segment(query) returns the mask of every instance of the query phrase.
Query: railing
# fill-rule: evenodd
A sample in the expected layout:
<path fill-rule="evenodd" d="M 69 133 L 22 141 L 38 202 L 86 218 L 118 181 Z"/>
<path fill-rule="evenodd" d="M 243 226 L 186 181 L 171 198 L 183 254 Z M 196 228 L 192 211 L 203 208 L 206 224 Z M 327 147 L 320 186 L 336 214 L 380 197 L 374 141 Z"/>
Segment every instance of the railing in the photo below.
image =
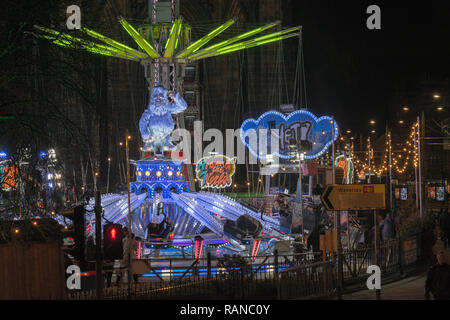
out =
<path fill-rule="evenodd" d="M 408 267 L 412 264 L 416 263 L 420 257 L 420 248 L 417 244 L 419 243 L 420 236 L 419 234 L 415 234 L 408 237 L 399 239 L 400 238 L 394 239 L 380 243 L 379 254 L 379 266 L 383 274 L 392 274 L 402 272 L 404 268 Z M 343 267 L 343 277 L 344 281 L 356 281 L 363 277 L 367 277 L 366 269 L 371 265 L 375 265 L 375 256 L 373 247 L 368 247 L 349 251 L 344 251 L 342 255 Z"/>
<path fill-rule="evenodd" d="M 103 299 L 148 299 L 152 300 L 191 299 L 227 299 L 234 300 L 257 299 L 292 299 L 320 297 L 328 297 L 332 291 L 334 275 L 331 263 L 323 262 L 308 264 L 292 264 L 289 268 L 284 264 L 273 264 L 277 260 L 275 256 L 275 260 L 257 266 L 245 265 L 238 267 L 229 266 L 220 268 L 219 272 L 207 274 L 199 273 L 193 276 L 176 278 L 169 281 L 155 281 L 143 283 L 133 283 L 110 287 L 103 290 Z M 96 299 L 95 290 L 70 292 L 69 299 Z"/>
<path fill-rule="evenodd" d="M 254 259 L 250 257 L 242 257 L 232 263 L 225 259 L 202 258 L 197 261 L 186 259 L 153 259 L 148 261 L 153 271 L 143 275 L 139 283 L 122 284 L 103 289 L 103 299 L 149 299 L 158 300 L 183 299 L 187 298 L 192 299 L 313 299 L 330 297 L 336 294 L 337 286 L 337 257 L 326 256 L 326 261 L 322 261 L 322 253 L 279 254 L 275 251 L 275 255 L 261 256 Z M 379 264 L 384 275 L 401 272 L 406 267 L 416 262 L 420 258 L 419 234 L 403 239 L 396 239 L 380 244 Z M 372 247 L 349 251 L 344 251 L 342 255 L 343 267 L 343 282 L 364 281 L 367 277 L 367 268 L 375 263 Z M 68 299 L 95 299 L 95 290 L 71 291 Z"/>
<path fill-rule="evenodd" d="M 279 294 L 279 299 L 313 299 L 328 298 L 334 296 L 336 293 L 336 286 L 337 282 L 335 268 L 333 264 L 329 262 L 318 262 L 310 265 L 297 266 L 281 271 L 280 275 Z"/>

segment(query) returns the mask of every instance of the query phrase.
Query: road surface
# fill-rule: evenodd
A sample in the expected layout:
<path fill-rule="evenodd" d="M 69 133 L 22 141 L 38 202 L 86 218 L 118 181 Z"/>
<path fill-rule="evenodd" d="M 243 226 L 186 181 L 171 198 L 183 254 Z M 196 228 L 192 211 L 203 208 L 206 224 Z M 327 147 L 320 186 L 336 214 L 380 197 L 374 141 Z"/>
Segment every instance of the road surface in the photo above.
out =
<path fill-rule="evenodd" d="M 417 276 L 406 278 L 396 282 L 381 286 L 381 300 L 425 300 L 424 295 L 424 288 L 426 273 L 424 273 Z M 342 296 L 344 300 L 376 300 L 375 291 L 366 289 L 364 290 Z"/>

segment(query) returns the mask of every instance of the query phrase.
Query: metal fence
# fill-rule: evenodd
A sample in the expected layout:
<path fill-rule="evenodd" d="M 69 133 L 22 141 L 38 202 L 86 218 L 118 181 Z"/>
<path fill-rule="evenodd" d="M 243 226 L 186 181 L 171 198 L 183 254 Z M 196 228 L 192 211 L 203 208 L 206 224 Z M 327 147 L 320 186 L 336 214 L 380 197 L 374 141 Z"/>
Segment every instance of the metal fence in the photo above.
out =
<path fill-rule="evenodd" d="M 182 299 L 212 299 L 216 300 L 277 299 L 315 299 L 333 297 L 337 292 L 337 261 L 336 256 L 327 255 L 324 262 L 321 253 L 287 254 L 278 254 L 276 251 L 274 255 L 258 257 L 254 259 L 250 257 L 242 257 L 234 259 L 215 259 L 209 258 L 196 261 L 181 259 L 156 259 L 148 260 L 149 273 L 142 275 L 141 282 L 135 283 L 114 285 L 103 290 L 103 299 L 142 299 L 159 300 Z M 379 264 L 383 274 L 390 274 L 400 272 L 406 267 L 417 262 L 420 256 L 419 235 L 414 235 L 405 239 L 395 239 L 380 244 L 379 259 Z M 364 281 L 368 277 L 367 268 L 375 263 L 374 251 L 372 247 L 349 251 L 344 251 L 342 256 L 344 284 L 354 281 Z M 70 291 L 68 299 L 96 299 L 95 290 Z"/>
<path fill-rule="evenodd" d="M 407 237 L 394 239 L 380 243 L 378 264 L 381 270 L 384 275 L 389 274 L 401 273 L 406 268 L 417 263 L 421 256 L 420 238 L 420 234 L 414 234 Z M 362 278 L 367 278 L 366 270 L 371 265 L 375 265 L 375 255 L 374 247 L 367 247 L 359 249 L 342 252 L 343 270 L 343 275 L 344 283 L 349 282 L 358 281 Z"/>

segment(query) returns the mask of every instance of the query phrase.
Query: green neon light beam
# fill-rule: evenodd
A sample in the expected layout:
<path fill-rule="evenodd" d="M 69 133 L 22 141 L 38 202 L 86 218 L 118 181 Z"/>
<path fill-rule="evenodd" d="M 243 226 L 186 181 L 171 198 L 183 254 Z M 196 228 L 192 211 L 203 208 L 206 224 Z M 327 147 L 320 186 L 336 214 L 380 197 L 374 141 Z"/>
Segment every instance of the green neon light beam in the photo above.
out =
<path fill-rule="evenodd" d="M 50 41 L 55 40 L 59 40 L 57 44 L 61 46 L 73 48 L 80 47 L 91 52 L 102 54 L 103 51 L 114 54 L 114 56 L 132 60 L 138 61 L 138 57 L 134 55 L 123 50 L 108 46 L 104 45 L 98 44 L 94 42 L 75 37 L 68 34 L 51 29 L 38 26 L 33 26 L 42 32 L 48 33 L 53 36 L 42 36 Z"/>
<path fill-rule="evenodd" d="M 167 58 L 171 58 L 173 55 L 177 41 L 178 43 L 179 30 L 181 23 L 181 19 L 177 19 L 174 23 L 171 28 L 170 34 L 165 46 L 165 50 L 164 57 Z"/>
<path fill-rule="evenodd" d="M 175 49 L 177 49 L 179 40 L 180 39 L 180 35 L 182 28 L 182 20 L 180 19 L 178 30 L 177 36 L 176 40 Z"/>
<path fill-rule="evenodd" d="M 126 30 L 139 46 L 141 48 L 151 57 L 155 59 L 160 58 L 160 56 L 156 50 L 134 29 L 125 19 L 121 18 L 120 17 L 119 21 L 125 30 Z"/>
<path fill-rule="evenodd" d="M 259 44 L 265 44 L 264 40 L 274 39 L 272 38 L 278 39 L 278 37 L 282 36 L 288 33 L 300 30 L 302 28 L 300 27 L 295 27 L 280 31 L 256 38 L 229 46 L 223 47 L 211 52 L 207 52 L 200 56 L 194 58 L 191 60 L 197 60 L 199 59 L 217 55 L 216 53 L 222 53 L 224 51 L 230 52 L 237 51 L 235 49 L 239 50 L 244 49 L 250 46 L 252 47 Z M 296 32 L 295 35 L 299 35 Z M 233 51 L 227 51 L 231 49 Z M 278 40 L 273 40 L 272 42 Z"/>
<path fill-rule="evenodd" d="M 231 45 L 231 44 L 254 35 L 262 32 L 279 24 L 280 22 L 278 21 L 273 23 L 269 24 L 263 26 L 249 31 L 233 38 L 221 42 L 208 47 L 188 56 L 189 59 L 199 56 L 207 52 L 211 52 L 225 46 Z"/>
<path fill-rule="evenodd" d="M 83 27 L 81 30 L 90 36 L 97 39 L 102 41 L 118 49 L 122 50 L 122 52 L 131 54 L 142 59 L 144 59 L 148 58 L 148 55 L 140 51 L 134 49 L 128 46 L 109 38 L 92 30 Z"/>
<path fill-rule="evenodd" d="M 232 19 L 213 30 L 205 36 L 201 38 L 189 46 L 184 50 L 179 53 L 176 57 L 177 58 L 183 58 L 199 49 L 204 45 L 210 41 L 212 39 L 224 31 L 233 24 L 236 20 L 237 19 Z"/>
<path fill-rule="evenodd" d="M 51 33 L 55 32 L 58 34 L 57 36 L 53 35 L 52 36 L 44 35 L 39 35 L 39 37 L 49 40 L 53 43 L 62 47 L 75 49 L 80 48 L 93 53 L 110 56 L 126 59 L 128 60 L 139 61 L 137 57 L 127 54 L 121 52 L 115 48 L 101 45 L 70 36 L 70 35 L 59 33 L 56 31 L 49 29 L 53 32 Z"/>
<path fill-rule="evenodd" d="M 108 56 L 113 57 L 124 59 L 138 62 L 140 60 L 138 59 L 130 56 L 122 55 L 118 53 L 107 50 L 102 49 L 98 49 L 94 47 L 84 47 L 84 51 L 85 50 L 92 53 Z M 52 43 L 66 48 L 70 48 L 73 47 L 73 44 L 69 43 L 59 40 L 53 40 Z"/>
<path fill-rule="evenodd" d="M 226 54 L 237 51 L 247 49 L 253 47 L 259 46 L 277 41 L 278 41 L 293 37 L 300 36 L 300 33 L 292 33 L 294 34 L 290 34 L 273 38 L 268 39 L 261 41 L 235 47 L 231 48 L 224 48 L 223 50 L 219 50 L 215 52 L 209 53 L 209 54 L 194 58 L 191 60 L 198 60 L 207 58 L 221 55 Z"/>

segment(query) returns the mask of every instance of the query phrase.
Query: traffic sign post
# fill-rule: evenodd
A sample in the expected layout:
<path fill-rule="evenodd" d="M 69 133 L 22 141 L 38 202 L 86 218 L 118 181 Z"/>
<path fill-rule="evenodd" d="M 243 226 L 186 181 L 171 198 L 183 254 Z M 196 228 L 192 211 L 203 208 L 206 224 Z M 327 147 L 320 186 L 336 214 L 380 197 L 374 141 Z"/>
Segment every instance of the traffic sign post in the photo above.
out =
<path fill-rule="evenodd" d="M 326 209 L 330 211 L 361 210 L 373 210 L 386 209 L 385 184 L 371 184 L 369 185 L 328 185 L 321 196 L 321 200 Z"/>
<path fill-rule="evenodd" d="M 379 265 L 379 236 L 377 218 L 377 210 L 386 210 L 386 197 L 385 192 L 386 188 L 384 184 L 372 184 L 362 185 L 327 185 L 321 197 L 321 201 L 328 211 L 337 211 L 335 224 L 338 236 L 338 241 L 340 241 L 340 216 L 339 211 L 344 210 L 373 210 L 374 214 L 374 246 L 375 264 Z M 340 284 L 341 270 L 341 260 L 340 243 L 338 243 L 338 280 Z M 376 298 L 378 301 L 381 297 L 381 291 L 377 289 L 376 292 Z"/>

